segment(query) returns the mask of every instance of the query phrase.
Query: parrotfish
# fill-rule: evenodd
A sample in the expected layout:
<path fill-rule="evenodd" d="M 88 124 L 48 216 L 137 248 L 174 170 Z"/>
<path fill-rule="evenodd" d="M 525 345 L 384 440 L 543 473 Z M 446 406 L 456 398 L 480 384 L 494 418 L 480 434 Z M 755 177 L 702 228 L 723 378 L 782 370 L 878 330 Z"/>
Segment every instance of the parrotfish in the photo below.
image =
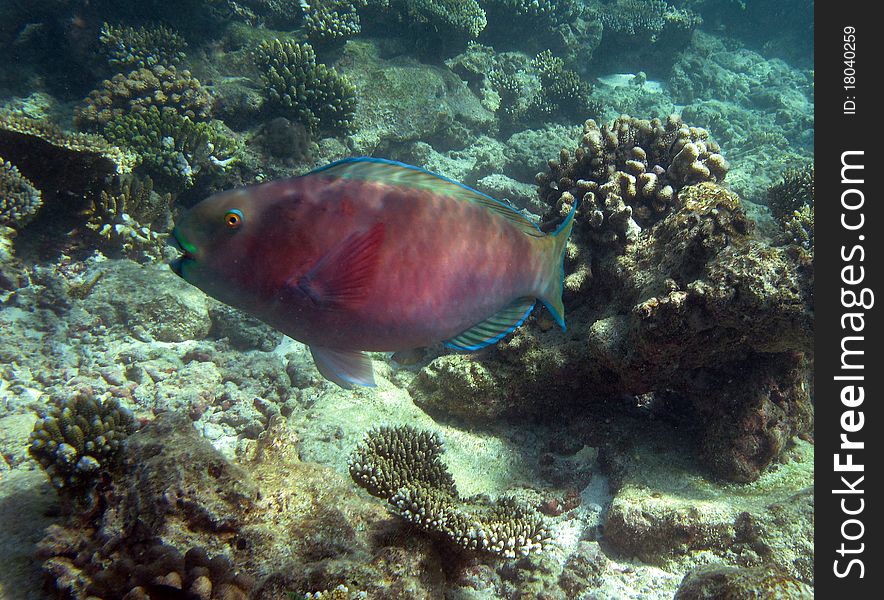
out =
<path fill-rule="evenodd" d="M 545 235 L 533 222 L 513 208 L 461 183 L 416 167 L 382 159 L 363 157 L 340 160 L 300 176 L 217 193 L 195 205 L 181 217 L 171 234 L 183 254 L 170 265 L 176 273 L 211 296 L 255 316 L 308 347 L 321 375 L 344 388 L 375 385 L 368 351 L 395 352 L 442 343 L 454 349 L 472 351 L 495 343 L 522 324 L 539 298 L 564 330 L 563 284 L 565 247 L 573 225 L 574 208 L 556 231 Z"/>

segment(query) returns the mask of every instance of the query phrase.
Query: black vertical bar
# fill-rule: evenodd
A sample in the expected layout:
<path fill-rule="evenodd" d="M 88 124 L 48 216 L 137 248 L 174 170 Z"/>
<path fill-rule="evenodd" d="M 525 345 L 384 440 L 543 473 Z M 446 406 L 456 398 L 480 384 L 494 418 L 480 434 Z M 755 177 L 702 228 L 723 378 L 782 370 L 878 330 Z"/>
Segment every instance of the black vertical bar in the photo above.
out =
<path fill-rule="evenodd" d="M 876 182 L 882 177 L 880 121 L 884 99 L 880 87 L 882 51 L 879 3 L 822 1 L 815 5 L 815 217 L 820 219 L 815 228 L 815 411 L 816 470 L 815 497 L 815 594 L 821 598 L 880 598 L 884 532 L 881 528 L 883 472 L 882 461 L 884 430 L 881 408 L 884 361 L 879 350 L 884 341 L 878 304 L 884 301 L 880 272 L 884 271 L 882 189 Z"/>

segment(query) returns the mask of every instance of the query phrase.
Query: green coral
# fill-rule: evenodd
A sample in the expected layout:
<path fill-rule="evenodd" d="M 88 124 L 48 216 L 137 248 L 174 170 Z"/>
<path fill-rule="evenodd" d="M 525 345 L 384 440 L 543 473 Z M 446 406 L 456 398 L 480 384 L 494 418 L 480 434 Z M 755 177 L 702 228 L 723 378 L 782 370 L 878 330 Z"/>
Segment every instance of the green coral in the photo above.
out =
<path fill-rule="evenodd" d="M 143 110 L 113 118 L 105 128 L 105 136 L 114 143 L 127 148 L 139 155 L 144 163 L 156 176 L 167 179 L 186 188 L 193 185 L 197 177 L 207 172 L 226 168 L 237 157 L 238 145 L 234 137 L 225 132 L 220 122 L 207 123 L 194 121 L 170 108 L 159 109 L 155 105 Z"/>
<path fill-rule="evenodd" d="M 355 88 L 348 79 L 325 65 L 317 62 L 315 51 L 310 44 L 286 40 L 275 39 L 260 43 L 254 54 L 255 61 L 261 72 L 266 96 L 271 104 L 287 113 L 290 117 L 306 126 L 311 133 L 323 131 L 346 133 L 351 131 L 356 104 Z"/>
<path fill-rule="evenodd" d="M 360 22 L 357 8 L 366 5 L 367 0 L 304 0 L 301 4 L 304 16 L 304 28 L 309 39 L 318 42 L 328 42 L 350 38 L 358 34 L 361 30 Z"/>
<path fill-rule="evenodd" d="M 488 23 L 485 12 L 476 0 L 405 0 L 407 11 L 410 17 L 418 22 L 427 24 L 442 31 L 452 30 L 466 34 L 472 37 L 477 37 Z"/>
<path fill-rule="evenodd" d="M 440 535 L 462 548 L 488 552 L 509 558 L 527 555 L 544 549 L 551 537 L 542 516 L 508 498 L 502 498 L 492 504 L 477 500 L 464 500 L 458 496 L 454 481 L 442 460 L 442 442 L 435 433 L 423 432 L 409 426 L 380 427 L 369 432 L 350 458 L 350 473 L 355 482 L 375 496 L 386 499 L 396 514 L 425 531 Z"/>
<path fill-rule="evenodd" d="M 192 120 L 209 120 L 213 106 L 213 99 L 197 79 L 187 70 L 178 70 L 172 66 L 156 65 L 152 67 L 136 69 L 125 75 L 118 74 L 108 80 L 103 81 L 99 88 L 91 92 L 82 105 L 76 111 L 76 120 L 81 127 L 100 128 L 116 118 L 133 113 L 141 112 L 153 107 L 163 108 L 167 107 L 172 108 Z"/>
<path fill-rule="evenodd" d="M 116 26 L 105 22 L 99 31 L 99 41 L 108 60 L 113 66 L 147 68 L 159 65 L 176 65 L 185 57 L 186 41 L 170 28 L 161 25 L 149 27 Z"/>
<path fill-rule="evenodd" d="M 677 9 L 662 0 L 617 0 L 599 9 L 597 15 L 606 30 L 631 36 L 646 34 L 653 37 L 660 33 L 667 26 L 680 29 L 692 29 L 703 21 L 698 15 L 687 9 Z"/>
<path fill-rule="evenodd" d="M 42 204 L 41 192 L 25 177 L 19 171 L 13 164 L 0 157 L 0 225 L 10 225 L 21 227 L 31 220 Z"/>
<path fill-rule="evenodd" d="M 79 490 L 91 483 L 99 472 L 113 463 L 124 440 L 136 428 L 131 412 L 113 399 L 103 401 L 85 393 L 77 393 L 53 407 L 37 421 L 30 437 L 29 453 L 43 468 L 53 486 L 60 490 Z"/>

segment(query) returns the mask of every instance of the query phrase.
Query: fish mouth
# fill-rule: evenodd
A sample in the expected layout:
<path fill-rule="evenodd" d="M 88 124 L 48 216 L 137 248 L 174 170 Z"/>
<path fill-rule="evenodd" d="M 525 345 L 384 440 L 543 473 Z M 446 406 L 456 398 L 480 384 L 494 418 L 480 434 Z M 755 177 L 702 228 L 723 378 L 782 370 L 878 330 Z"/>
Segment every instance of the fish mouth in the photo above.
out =
<path fill-rule="evenodd" d="M 193 261 L 195 258 L 192 253 L 187 250 L 182 242 L 179 238 L 179 234 L 176 227 L 172 232 L 168 240 L 169 244 L 181 253 L 181 255 L 170 262 L 169 266 L 178 276 L 183 277 L 182 269 L 184 264 L 188 261 Z"/>

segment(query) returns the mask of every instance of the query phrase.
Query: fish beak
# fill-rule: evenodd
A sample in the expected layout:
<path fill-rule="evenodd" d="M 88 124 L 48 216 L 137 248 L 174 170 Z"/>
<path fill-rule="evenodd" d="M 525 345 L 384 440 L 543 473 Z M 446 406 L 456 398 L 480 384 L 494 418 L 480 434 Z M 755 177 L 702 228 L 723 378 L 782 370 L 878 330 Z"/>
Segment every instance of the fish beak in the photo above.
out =
<path fill-rule="evenodd" d="M 178 276 L 183 277 L 182 271 L 182 267 L 185 261 L 194 259 L 189 251 L 185 248 L 178 236 L 178 232 L 176 227 L 172 232 L 168 239 L 168 243 L 181 253 L 181 255 L 169 263 L 170 267 Z"/>

